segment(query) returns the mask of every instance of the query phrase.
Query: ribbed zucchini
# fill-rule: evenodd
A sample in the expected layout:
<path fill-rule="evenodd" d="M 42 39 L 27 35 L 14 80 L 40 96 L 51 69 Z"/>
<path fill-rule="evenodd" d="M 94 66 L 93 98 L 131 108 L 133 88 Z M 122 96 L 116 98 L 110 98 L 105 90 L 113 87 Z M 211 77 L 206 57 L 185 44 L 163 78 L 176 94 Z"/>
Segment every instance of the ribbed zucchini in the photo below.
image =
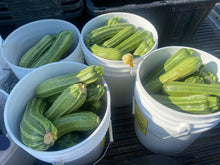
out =
<path fill-rule="evenodd" d="M 84 140 L 84 139 L 80 133 L 81 132 L 71 132 L 69 133 L 68 133 L 59 138 L 55 143 L 55 145 L 56 149 L 61 150 L 71 147 L 79 143 Z"/>
<path fill-rule="evenodd" d="M 39 58 L 40 58 L 45 51 L 53 44 L 56 38 L 56 35 L 52 35 L 48 34 L 49 35 L 46 35 L 37 43 L 26 52 L 21 58 L 19 62 L 19 66 L 21 67 L 25 67 L 27 68 L 31 67 L 34 62 Z"/>
<path fill-rule="evenodd" d="M 121 51 L 125 53 L 130 53 L 134 50 L 135 50 L 145 37 L 150 36 L 151 36 L 151 33 L 145 30 L 139 30 L 137 31 L 132 35 L 123 41 L 114 48 L 121 50 L 119 51 Z"/>
<path fill-rule="evenodd" d="M 217 84 L 218 82 L 218 80 L 216 76 L 210 71 L 201 71 L 199 74 L 199 76 L 203 77 L 203 78 L 205 82 L 205 83 L 210 84 Z"/>
<path fill-rule="evenodd" d="M 97 45 L 98 44 L 93 44 L 90 48 L 90 49 L 92 52 L 94 54 L 99 57 L 106 59 L 112 60 L 116 60 L 118 61 L 122 60 L 122 57 L 123 53 L 117 49 L 113 48 L 109 48 Z"/>
<path fill-rule="evenodd" d="M 113 25 L 119 23 L 121 20 L 121 18 L 117 16 L 115 16 L 111 18 L 107 21 L 106 25 Z"/>
<path fill-rule="evenodd" d="M 190 56 L 195 52 L 191 49 L 182 48 L 180 49 L 170 57 L 161 65 L 158 67 L 152 72 L 148 75 L 147 76 L 145 82 L 144 80 L 144 84 L 148 81 L 159 77 L 159 76 L 163 74 L 172 68 L 176 65 L 181 62 L 186 58 L 190 57 Z"/>
<path fill-rule="evenodd" d="M 53 103 L 60 95 L 62 92 L 48 97 L 46 98 L 45 98 L 49 103 Z"/>
<path fill-rule="evenodd" d="M 210 96 L 205 95 L 201 95 L 197 94 L 198 95 L 181 96 L 177 96 L 159 95 L 153 95 L 153 96 L 156 100 L 162 104 L 163 104 L 168 107 L 179 111 L 196 114 L 207 114 L 212 113 L 213 106 L 215 109 L 216 107 L 217 102 L 214 102 L 213 98 L 210 98 L 211 102 L 210 104 L 209 99 Z"/>
<path fill-rule="evenodd" d="M 108 25 L 102 26 L 94 30 L 93 30 L 86 34 L 85 42 L 87 46 L 92 46 L 90 45 L 96 44 L 100 45 L 105 41 L 109 39 L 119 32 L 119 31 L 128 26 L 134 26 L 128 23 L 116 23 L 118 24 Z"/>
<path fill-rule="evenodd" d="M 145 38 L 144 38 L 142 42 L 140 44 L 135 50 L 133 54 L 135 56 L 141 56 L 145 54 L 149 51 L 151 50 L 155 43 L 154 39 L 152 39 L 154 38 L 150 36 Z"/>
<path fill-rule="evenodd" d="M 215 96 L 209 96 L 207 97 L 209 102 L 209 107 L 213 113 L 214 112 L 215 112 L 219 110 L 220 108 L 220 104 L 219 100 L 220 102 L 219 97 Z"/>
<path fill-rule="evenodd" d="M 92 83 L 94 83 L 100 81 L 104 74 L 104 69 L 102 66 L 96 65 L 91 65 L 86 68 L 78 72 L 61 76 L 55 77 L 44 81 L 36 87 L 36 93 L 38 97 L 42 98 L 46 98 L 62 92 L 63 91 L 68 87 L 76 83 L 83 83 L 88 85 Z"/>
<path fill-rule="evenodd" d="M 64 30 L 59 33 L 55 41 L 47 51 L 41 55 L 41 57 L 36 60 L 31 66 L 33 68 L 34 68 L 50 63 L 59 61 L 62 57 L 64 57 L 69 50 L 74 40 L 73 36 L 73 32 L 68 30 Z"/>
<path fill-rule="evenodd" d="M 64 116 L 57 119 L 53 121 L 53 123 L 56 127 L 58 131 L 57 138 L 58 136 L 58 139 L 64 135 L 70 132 L 75 131 L 87 131 L 91 130 L 95 128 L 99 125 L 100 121 L 100 118 L 95 113 L 87 111 L 82 111 L 84 112 L 77 112 L 67 115 Z"/>
<path fill-rule="evenodd" d="M 74 84 L 63 91 L 53 103 L 50 107 L 43 115 L 51 121 L 55 121 L 54 120 L 60 117 L 71 113 L 77 110 L 78 110 L 79 107 L 83 105 L 86 99 L 87 95 L 87 89 L 85 85 L 80 83 L 78 84 Z"/>
<path fill-rule="evenodd" d="M 209 95 L 220 96 L 220 84 L 207 84 L 191 83 L 187 83 L 179 81 L 174 81 L 172 82 L 168 82 L 163 84 L 162 89 L 162 91 L 166 94 L 176 96 L 186 96 L 196 94 L 204 94 Z"/>
<path fill-rule="evenodd" d="M 184 80 L 184 82 L 189 83 L 205 83 L 204 79 L 202 78 L 204 77 L 196 76 L 191 76 L 187 78 Z"/>
<path fill-rule="evenodd" d="M 44 117 L 43 114 L 44 111 L 47 107 L 47 102 L 42 99 L 34 98 L 29 100 L 26 106 L 25 111 L 21 120 L 20 125 L 20 133 L 21 141 L 27 146 L 32 148 L 36 150 L 46 150 L 52 146 L 54 146 L 53 145 L 57 138 L 57 129 L 51 122 L 51 121 Z"/>
<path fill-rule="evenodd" d="M 105 105 L 103 100 L 98 100 L 98 101 L 91 103 L 85 103 L 80 107 L 78 111 L 89 111 L 93 112 L 98 115 L 100 115 L 103 109 L 104 109 L 104 105 Z"/>
<path fill-rule="evenodd" d="M 99 101 L 106 91 L 105 87 L 103 85 L 99 84 L 92 84 L 88 86 L 87 89 L 87 97 L 85 101 L 85 103 L 93 103 Z"/>
<path fill-rule="evenodd" d="M 162 84 L 176 80 L 180 80 L 192 74 L 196 71 L 198 70 L 202 63 L 201 59 L 199 57 L 195 56 L 196 57 L 189 57 L 185 59 L 179 63 L 163 74 L 158 77 L 160 78 L 156 78 L 152 80 L 147 81 L 145 85 L 145 87 L 148 91 L 153 92 L 158 92 L 161 88 Z"/>
<path fill-rule="evenodd" d="M 124 40 L 136 32 L 137 28 L 134 26 L 128 26 L 126 27 L 121 30 L 111 38 L 105 41 L 102 45 L 103 47 L 107 47 L 112 48 L 116 46 L 122 42 Z"/>

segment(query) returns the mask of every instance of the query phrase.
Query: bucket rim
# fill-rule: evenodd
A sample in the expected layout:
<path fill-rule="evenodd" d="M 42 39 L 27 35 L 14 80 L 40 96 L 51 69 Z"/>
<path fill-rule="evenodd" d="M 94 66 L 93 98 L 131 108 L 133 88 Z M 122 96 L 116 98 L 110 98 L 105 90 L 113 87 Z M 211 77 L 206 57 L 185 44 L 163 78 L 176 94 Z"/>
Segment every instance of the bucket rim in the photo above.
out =
<path fill-rule="evenodd" d="M 140 74 L 140 70 L 144 61 L 148 59 L 150 55 L 155 54 L 153 53 L 158 52 L 165 49 L 179 48 L 177 49 L 183 48 L 192 49 L 197 51 L 198 52 L 204 53 L 209 55 L 217 61 L 220 61 L 218 58 L 209 53 L 202 50 L 200 50 L 196 48 L 185 46 L 165 46 L 152 51 L 149 55 L 143 58 L 138 67 L 137 70 L 136 78 L 136 82 L 135 83 L 139 84 L 139 88 L 140 86 L 142 93 L 143 91 L 143 95 L 151 99 L 151 101 L 155 104 L 159 104 L 163 109 L 164 110 L 168 112 L 173 113 L 175 115 L 182 116 L 188 118 L 200 118 L 202 119 L 207 118 L 205 119 L 212 118 L 218 116 L 220 116 L 220 111 L 218 112 L 213 113 L 209 114 L 192 114 L 178 111 L 170 108 L 162 104 L 153 98 L 144 88 L 142 84 Z"/>
<path fill-rule="evenodd" d="M 12 63 L 12 62 L 7 59 L 7 55 L 5 55 L 4 50 L 5 45 L 13 36 L 14 35 L 24 28 L 28 28 L 30 26 L 36 25 L 40 23 L 63 23 L 69 25 L 73 27 L 74 31 L 76 31 L 78 39 L 75 49 L 67 56 L 63 59 L 60 60 L 63 60 L 71 55 L 70 54 L 74 53 L 76 50 L 77 49 L 81 47 L 80 42 L 80 32 L 78 28 L 73 24 L 67 21 L 59 19 L 54 19 L 50 18 L 52 19 L 43 19 L 30 22 L 23 25 L 17 28 L 8 35 L 5 40 L 2 41 L 2 44 L 0 44 L 0 50 L 3 58 L 11 67 L 12 65 L 14 69 L 18 70 L 22 70 L 26 72 L 29 72 L 37 68 L 29 68 L 21 67 Z"/>

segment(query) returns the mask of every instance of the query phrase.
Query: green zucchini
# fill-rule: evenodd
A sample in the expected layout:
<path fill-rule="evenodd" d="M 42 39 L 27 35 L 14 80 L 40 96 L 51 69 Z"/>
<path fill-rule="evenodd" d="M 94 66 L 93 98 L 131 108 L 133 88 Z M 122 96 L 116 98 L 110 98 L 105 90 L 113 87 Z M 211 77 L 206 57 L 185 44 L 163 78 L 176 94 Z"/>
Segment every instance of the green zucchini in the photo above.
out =
<path fill-rule="evenodd" d="M 111 18 L 107 21 L 106 25 L 113 25 L 119 23 L 121 21 L 121 17 L 115 16 Z"/>
<path fill-rule="evenodd" d="M 190 76 L 184 80 L 184 82 L 189 83 L 205 83 L 204 79 L 202 78 L 204 77 L 196 76 Z"/>
<path fill-rule="evenodd" d="M 105 94 L 106 90 L 104 86 L 100 84 L 92 84 L 88 86 L 87 89 L 87 97 L 85 101 L 85 103 L 93 103 L 99 101 L 104 94 Z"/>
<path fill-rule="evenodd" d="M 126 27 L 121 30 L 111 38 L 105 41 L 102 45 L 103 47 L 107 47 L 112 48 L 116 46 L 122 42 L 124 40 L 136 32 L 137 28 L 134 26 L 128 26 Z"/>
<path fill-rule="evenodd" d="M 219 97 L 220 95 L 220 84 L 207 84 L 191 83 L 187 83 L 179 81 L 174 81 L 172 82 L 168 82 L 163 84 L 162 88 L 162 92 L 168 95 L 179 96 L 186 96 L 196 94 L 203 94 L 217 96 Z"/>
<path fill-rule="evenodd" d="M 64 135 L 70 132 L 75 131 L 87 131 L 91 130 L 95 128 L 99 125 L 100 121 L 100 118 L 95 113 L 87 111 L 82 111 L 84 112 L 77 112 L 63 116 L 63 117 L 58 118 L 55 120 L 53 122 L 58 131 L 57 135 L 58 139 Z"/>
<path fill-rule="evenodd" d="M 161 65 L 158 67 L 156 67 L 156 69 L 148 75 L 147 76 L 144 81 L 144 84 L 146 84 L 146 82 L 157 78 L 161 75 L 165 73 L 166 72 L 185 59 L 191 56 L 195 52 L 191 49 L 182 48 L 180 49 L 170 57 Z"/>
<path fill-rule="evenodd" d="M 91 65 L 86 68 L 78 72 L 73 73 L 71 74 L 67 74 L 62 76 L 58 76 L 44 81 L 36 87 L 36 93 L 38 97 L 43 98 L 47 98 L 56 94 L 58 94 L 62 92 L 68 87 L 76 83 L 81 83 L 86 84 L 88 85 L 92 83 L 99 82 L 103 76 L 104 74 L 104 69 L 102 66 L 96 65 Z"/>
<path fill-rule="evenodd" d="M 91 52 L 97 56 L 102 58 L 110 60 L 114 60 L 121 61 L 122 59 L 123 53 L 119 50 L 114 48 L 110 48 L 97 45 L 98 44 L 93 44 L 90 48 Z"/>
<path fill-rule="evenodd" d="M 41 57 L 44 52 L 53 44 L 56 38 L 56 35 L 52 35 L 48 34 L 49 35 L 46 35 L 37 43 L 32 47 L 29 49 L 28 50 L 21 58 L 18 65 L 21 67 L 25 67 L 27 68 L 31 67 L 34 62 Z"/>
<path fill-rule="evenodd" d="M 210 71 L 201 71 L 199 74 L 199 76 L 203 77 L 205 83 L 210 84 L 218 84 L 218 80 L 216 76 Z"/>
<path fill-rule="evenodd" d="M 133 26 L 132 24 L 126 23 L 116 23 L 118 24 L 108 25 L 102 26 L 93 30 L 86 34 L 85 42 L 87 46 L 90 46 L 94 44 L 100 45 L 105 41 L 109 39 L 115 35 L 121 30 L 125 27 L 129 26 Z"/>
<path fill-rule="evenodd" d="M 157 78 L 152 80 L 147 81 L 144 88 L 153 93 L 154 93 L 159 91 L 164 83 L 171 82 L 176 80 L 180 80 L 192 74 L 197 71 L 200 67 L 202 63 L 202 61 L 199 57 L 195 56 L 196 57 L 190 57 L 186 58 L 182 61 Z"/>
<path fill-rule="evenodd" d="M 214 102 L 213 101 L 211 105 L 210 106 L 208 96 L 204 95 L 201 95 L 197 94 L 198 95 L 181 96 L 177 96 L 159 95 L 153 95 L 153 96 L 156 100 L 162 104 L 163 104 L 168 107 L 178 111 L 190 113 L 195 114 L 207 114 L 212 113 L 212 110 Z"/>
<path fill-rule="evenodd" d="M 73 146 L 79 143 L 84 140 L 84 139 L 80 133 L 81 132 L 78 132 L 74 131 L 76 132 L 71 132 L 64 135 L 58 139 L 55 143 L 55 148 L 59 150 L 62 150 Z"/>
<path fill-rule="evenodd" d="M 129 37 L 121 42 L 121 43 L 114 47 L 114 48 L 118 49 L 124 53 L 124 54 L 126 53 L 130 53 L 135 50 L 145 37 L 150 36 L 151 36 L 151 33 L 149 31 L 143 30 L 139 30 L 137 31 Z"/>
<path fill-rule="evenodd" d="M 98 101 L 91 103 L 85 103 L 80 107 L 78 111 L 90 111 L 96 113 L 94 114 L 100 115 L 103 109 L 104 109 L 104 105 L 105 105 L 103 100 L 98 100 Z"/>
<path fill-rule="evenodd" d="M 50 120 L 49 120 L 43 116 L 44 111 L 47 107 L 47 102 L 42 99 L 34 98 L 29 100 L 26 106 L 25 111 L 22 117 L 20 124 L 20 133 L 21 141 L 27 146 L 33 149 L 38 150 L 46 150 L 52 146 L 57 139 L 57 129 Z"/>
<path fill-rule="evenodd" d="M 52 121 L 53 121 L 58 118 L 71 113 L 79 109 L 79 107 L 83 105 L 86 99 L 87 95 L 87 89 L 85 85 L 80 83 L 78 84 L 74 84 L 63 91 L 53 103 L 48 110 L 44 113 L 45 117 Z"/>
<path fill-rule="evenodd" d="M 154 39 L 152 39 L 154 38 L 150 36 L 143 39 L 143 40 L 137 48 L 135 49 L 133 54 L 135 57 L 144 55 L 145 54 L 149 51 L 151 50 L 155 43 Z"/>
<path fill-rule="evenodd" d="M 68 30 L 64 30 L 59 33 L 55 41 L 47 51 L 41 55 L 41 57 L 36 60 L 31 66 L 33 68 L 34 68 L 50 63 L 59 61 L 62 58 L 67 54 L 70 48 L 73 43 L 74 39 L 73 36 L 73 32 Z"/>

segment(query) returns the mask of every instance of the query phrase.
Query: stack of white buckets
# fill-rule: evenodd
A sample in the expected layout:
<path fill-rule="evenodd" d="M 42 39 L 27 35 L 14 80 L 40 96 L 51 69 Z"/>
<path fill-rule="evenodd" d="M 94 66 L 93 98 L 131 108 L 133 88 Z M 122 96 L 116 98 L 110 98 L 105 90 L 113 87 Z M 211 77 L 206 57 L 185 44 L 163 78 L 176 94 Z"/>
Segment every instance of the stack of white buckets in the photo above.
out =
<path fill-rule="evenodd" d="M 0 159 L 1 165 L 13 165 L 18 164 L 29 165 L 33 163 L 34 162 L 34 158 L 21 148 L 17 146 L 8 134 L 5 127 L 4 128 L 4 124 L 3 113 L 5 104 L 8 97 L 8 95 L 4 90 L 0 89 L 0 131 L 1 129 L 4 135 L 5 133 L 6 137 L 8 137 L 10 141 L 10 145 L 9 146 L 6 150 L 0 151 Z"/>
<path fill-rule="evenodd" d="M 121 12 L 115 12 L 101 15 L 94 18 L 87 23 L 83 28 L 81 33 L 74 27 L 74 31 L 76 38 L 73 50 L 77 51 L 75 55 L 73 53 L 64 60 L 69 61 L 76 61 L 74 62 L 59 62 L 46 65 L 36 69 L 26 69 L 17 66 L 18 61 L 21 56 L 30 45 L 27 46 L 28 42 L 32 44 L 36 42 L 36 38 L 42 37 L 47 32 L 44 30 L 56 32 L 64 28 L 72 29 L 72 24 L 59 20 L 43 20 L 46 22 L 34 22 L 16 30 L 5 40 L 3 47 L 1 51 L 4 59 L 8 64 L 15 74 L 20 80 L 13 89 L 8 98 L 6 103 L 4 119 L 7 131 L 17 145 L 38 159 L 55 164 L 77 163 L 86 164 L 86 160 L 95 161 L 101 153 L 103 145 L 103 140 L 110 124 L 110 114 L 111 106 L 116 107 L 128 106 L 133 103 L 135 118 L 135 128 L 137 136 L 142 144 L 155 153 L 159 153 L 167 155 L 173 155 L 181 152 L 189 146 L 201 133 L 210 129 L 219 123 L 220 117 L 220 112 L 209 115 L 194 115 L 177 112 L 162 105 L 154 100 L 144 89 L 141 82 L 145 76 L 180 48 L 181 47 L 170 47 L 157 49 L 158 43 L 158 37 L 157 32 L 153 25 L 145 19 L 134 14 Z M 83 63 L 82 51 L 85 58 L 86 63 L 90 65 L 99 65 L 104 67 L 105 74 L 103 81 L 107 89 L 107 93 L 105 97 L 107 102 L 107 106 L 106 113 L 101 124 L 88 140 L 74 147 L 69 148 L 65 150 L 52 152 L 42 151 L 35 151 L 23 145 L 20 140 L 18 128 L 19 122 L 25 103 L 34 93 L 33 88 L 42 81 L 51 77 L 80 70 L 86 67 Z M 91 53 L 84 43 L 85 35 L 90 31 L 105 24 L 106 21 L 114 16 L 117 16 L 139 27 L 152 32 L 155 43 L 154 46 L 148 53 L 141 57 L 134 60 L 134 67 L 130 67 L 121 61 L 113 61 L 100 58 Z M 220 65 L 219 60 L 207 53 L 195 49 L 198 56 L 200 56 L 204 63 L 214 62 L 217 69 Z M 29 26 L 34 30 L 33 36 L 26 40 Z M 42 29 L 35 26 L 36 23 L 42 23 L 43 26 L 48 25 Z M 213 65 L 207 65 L 210 71 L 214 71 Z M 217 76 L 220 78 L 220 73 L 216 69 Z M 14 114 L 13 108 L 19 108 Z M 26 98 L 21 99 L 21 92 Z M 20 99 L 17 105 L 12 104 Z M 55 26 L 50 27 L 52 22 Z M 52 21 L 48 24 L 47 21 Z M 20 54 L 17 56 L 14 54 Z"/>

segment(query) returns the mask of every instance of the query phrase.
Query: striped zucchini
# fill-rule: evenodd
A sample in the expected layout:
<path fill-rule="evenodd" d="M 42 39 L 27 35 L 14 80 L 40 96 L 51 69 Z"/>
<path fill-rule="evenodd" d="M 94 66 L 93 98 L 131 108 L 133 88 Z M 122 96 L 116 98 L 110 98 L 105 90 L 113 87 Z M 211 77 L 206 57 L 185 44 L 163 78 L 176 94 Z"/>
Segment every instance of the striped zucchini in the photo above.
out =
<path fill-rule="evenodd" d="M 122 60 L 122 57 L 123 53 L 117 49 L 113 48 L 108 48 L 100 46 L 96 44 L 95 44 L 91 46 L 90 49 L 92 53 L 99 57 L 110 60 L 114 60 L 118 61 Z"/>
<path fill-rule="evenodd" d="M 197 95 L 181 96 L 177 96 L 159 95 L 153 95 L 154 98 L 159 102 L 172 109 L 184 112 L 196 114 L 207 114 L 212 113 L 212 107 L 216 105 L 216 101 L 215 104 L 213 99 L 212 98 L 212 103 L 210 106 L 208 97 L 210 96 L 195 94 Z"/>
<path fill-rule="evenodd" d="M 125 27 L 130 26 L 134 26 L 128 23 L 116 23 L 118 24 L 108 25 L 102 26 L 96 29 L 91 31 L 92 32 L 87 33 L 85 38 L 85 42 L 87 46 L 92 46 L 90 45 L 96 44 L 100 45 L 106 40 L 110 39 L 112 37 Z"/>
<path fill-rule="evenodd" d="M 156 78 L 152 80 L 147 81 L 144 87 L 149 91 L 155 93 L 153 92 L 157 92 L 161 89 L 162 85 L 162 84 L 173 81 L 178 80 L 180 80 L 192 74 L 199 69 L 202 63 L 201 59 L 199 57 L 195 56 L 196 57 L 189 57 L 185 59 L 166 72 L 163 74 L 158 77 L 160 78 Z"/>
<path fill-rule="evenodd" d="M 220 108 L 220 104 L 219 100 L 220 102 L 219 97 L 213 96 L 209 96 L 207 97 L 209 102 L 209 107 L 213 113 L 218 111 Z"/>
<path fill-rule="evenodd" d="M 92 83 L 94 83 L 100 81 L 104 74 L 104 69 L 102 66 L 96 65 L 91 65 L 86 68 L 78 72 L 61 76 L 58 76 L 44 81 L 36 87 L 36 93 L 38 97 L 43 98 L 47 98 L 56 94 L 58 94 L 65 90 L 68 87 L 76 83 L 83 83 L 88 85 Z"/>
<path fill-rule="evenodd" d="M 58 118 L 65 115 L 69 114 L 79 109 L 79 107 L 83 105 L 86 99 L 87 95 L 87 89 L 85 85 L 80 83 L 78 84 L 74 84 L 63 91 L 53 103 L 50 107 L 44 114 L 45 117 L 50 120 L 53 121 Z"/>
<path fill-rule="evenodd" d="M 69 133 L 68 133 L 58 139 L 55 143 L 55 148 L 59 150 L 62 150 L 73 146 L 79 143 L 84 140 L 84 136 L 83 138 L 81 134 L 79 133 L 81 132 L 71 132 Z"/>
<path fill-rule="evenodd" d="M 151 33 L 145 30 L 139 30 L 132 35 L 123 41 L 114 48 L 121 50 L 119 51 L 121 51 L 125 53 L 130 53 L 134 50 L 135 50 L 145 37 L 150 36 L 151 36 Z"/>
<path fill-rule="evenodd" d="M 205 83 L 203 77 L 197 76 L 191 76 L 187 78 L 184 80 L 184 82 L 189 83 Z"/>
<path fill-rule="evenodd" d="M 78 111 L 89 111 L 93 112 L 98 115 L 102 114 L 100 113 L 105 111 L 101 111 L 104 110 L 104 106 L 105 104 L 103 100 L 98 100 L 98 101 L 91 103 L 86 103 L 81 106 Z"/>
<path fill-rule="evenodd" d="M 52 146 L 54 146 L 53 145 L 57 138 L 57 129 L 51 122 L 51 121 L 44 117 L 43 114 L 44 111 L 47 107 L 47 102 L 42 99 L 34 98 L 29 100 L 26 106 L 25 111 L 21 120 L 20 125 L 20 133 L 21 141 L 27 146 L 33 149 L 38 150 L 46 150 Z"/>
<path fill-rule="evenodd" d="M 95 128 L 99 125 L 100 121 L 100 118 L 95 113 L 87 111 L 82 111 L 84 112 L 77 112 L 58 118 L 55 120 L 53 122 L 58 131 L 57 135 L 58 139 L 64 135 L 70 132 L 75 131 L 87 131 L 91 130 Z"/>
<path fill-rule="evenodd" d="M 87 89 L 87 97 L 85 101 L 85 103 L 93 103 L 99 101 L 104 94 L 105 94 L 106 90 L 104 86 L 100 84 L 92 84 L 88 86 Z"/>
<path fill-rule="evenodd" d="M 205 83 L 210 84 L 217 84 L 218 82 L 217 77 L 210 71 L 201 71 L 199 74 L 199 76 L 203 77 L 203 78 L 205 82 Z"/>
<path fill-rule="evenodd" d="M 60 95 L 62 92 L 48 97 L 46 99 L 49 103 L 53 103 Z"/>
<path fill-rule="evenodd" d="M 59 33 L 55 41 L 51 47 L 39 58 L 30 66 L 33 68 L 34 68 L 50 63 L 59 61 L 62 58 L 67 54 L 74 40 L 73 36 L 73 32 L 68 30 L 64 30 Z"/>
<path fill-rule="evenodd" d="M 151 37 L 147 38 L 144 38 L 142 42 L 140 44 L 135 50 L 133 54 L 135 56 L 141 56 L 145 54 L 149 51 L 151 50 L 155 43 L 154 39 Z"/>
<path fill-rule="evenodd" d="M 113 25 L 119 23 L 121 20 L 121 18 L 117 16 L 111 18 L 107 21 L 106 25 Z"/>
<path fill-rule="evenodd" d="M 176 65 L 177 65 L 186 58 L 190 57 L 194 52 L 194 50 L 190 49 L 182 48 L 180 49 L 170 57 L 161 65 L 158 67 L 152 72 L 147 76 L 145 81 L 144 84 L 148 81 L 156 78 L 163 74 L 172 68 Z"/>
<path fill-rule="evenodd" d="M 110 47 L 112 48 L 116 46 L 124 40 L 133 34 L 134 34 L 137 29 L 135 26 L 128 26 L 124 28 L 111 38 L 105 41 L 102 45 L 104 47 Z"/>
<path fill-rule="evenodd" d="M 31 67 L 31 66 L 37 59 L 41 57 L 44 52 L 53 44 L 56 38 L 56 35 L 52 35 L 48 34 L 49 35 L 46 35 L 36 44 L 25 53 L 21 58 L 18 65 L 21 67 L 25 67 L 27 68 Z"/>
<path fill-rule="evenodd" d="M 204 94 L 209 95 L 220 96 L 220 84 L 207 84 L 191 83 L 187 83 L 179 81 L 174 81 L 172 82 L 168 82 L 163 84 L 162 88 L 162 92 L 169 95 L 178 96 L 184 96 L 196 94 Z"/>

